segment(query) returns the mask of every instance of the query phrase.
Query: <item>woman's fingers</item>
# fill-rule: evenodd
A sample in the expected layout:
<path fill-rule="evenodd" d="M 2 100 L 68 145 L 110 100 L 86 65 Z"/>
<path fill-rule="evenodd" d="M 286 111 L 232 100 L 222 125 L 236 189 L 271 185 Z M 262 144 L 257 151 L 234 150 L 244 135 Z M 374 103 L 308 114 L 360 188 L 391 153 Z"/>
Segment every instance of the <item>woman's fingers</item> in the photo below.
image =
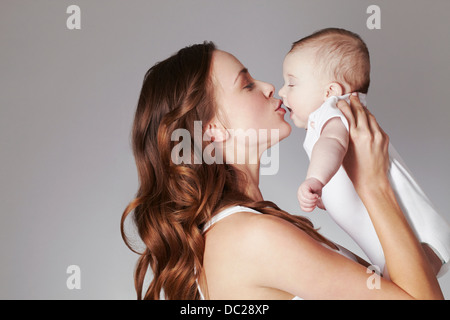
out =
<path fill-rule="evenodd" d="M 369 124 L 367 115 L 366 111 L 364 107 L 361 103 L 358 96 L 351 93 L 350 98 L 350 107 L 352 110 L 355 117 L 356 126 L 364 128 L 369 127 Z"/>
<path fill-rule="evenodd" d="M 375 143 L 381 145 L 383 152 L 388 153 L 389 143 L 389 137 L 383 130 L 379 125 L 374 116 L 367 110 L 369 122 L 373 137 Z"/>
<path fill-rule="evenodd" d="M 367 126 L 367 117 L 364 108 L 359 99 L 359 97 L 352 94 L 350 97 L 350 104 L 344 100 L 340 100 L 337 102 L 337 106 L 345 116 L 348 122 L 351 129 L 355 129 L 359 125 Z"/>
<path fill-rule="evenodd" d="M 343 162 L 345 170 L 357 189 L 363 187 L 369 183 L 375 182 L 381 177 L 385 177 L 389 166 L 389 156 L 388 152 L 389 138 L 381 128 L 373 115 L 360 102 L 358 96 L 350 95 L 350 104 L 344 103 L 340 103 L 339 107 L 349 121 L 350 127 L 350 141 L 348 150 Z"/>
<path fill-rule="evenodd" d="M 356 123 L 355 118 L 351 109 L 350 105 L 344 100 L 340 100 L 337 102 L 337 106 L 344 115 L 346 118 L 349 124 L 349 127 L 353 129 L 356 128 Z"/>

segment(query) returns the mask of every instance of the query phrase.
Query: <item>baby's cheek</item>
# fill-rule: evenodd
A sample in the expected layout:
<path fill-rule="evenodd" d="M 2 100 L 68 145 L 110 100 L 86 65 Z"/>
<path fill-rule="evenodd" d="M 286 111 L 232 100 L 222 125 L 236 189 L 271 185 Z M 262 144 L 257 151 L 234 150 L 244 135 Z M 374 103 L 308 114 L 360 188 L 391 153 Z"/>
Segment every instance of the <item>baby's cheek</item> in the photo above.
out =
<path fill-rule="evenodd" d="M 290 95 L 287 95 L 285 100 L 284 101 L 284 102 L 288 107 L 292 109 L 292 103 L 291 99 L 292 100 Z"/>
<path fill-rule="evenodd" d="M 288 96 L 288 101 L 290 105 L 291 108 L 299 108 L 300 100 L 298 96 L 298 95 L 295 94 L 295 91 Z"/>

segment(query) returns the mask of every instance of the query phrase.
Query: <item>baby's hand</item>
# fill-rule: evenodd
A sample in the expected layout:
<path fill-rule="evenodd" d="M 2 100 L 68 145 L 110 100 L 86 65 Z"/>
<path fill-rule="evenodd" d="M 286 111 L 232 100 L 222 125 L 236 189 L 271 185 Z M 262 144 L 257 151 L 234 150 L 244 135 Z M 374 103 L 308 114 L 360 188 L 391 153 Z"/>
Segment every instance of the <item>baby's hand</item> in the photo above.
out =
<path fill-rule="evenodd" d="M 314 178 L 308 178 L 301 184 L 298 190 L 297 194 L 301 209 L 306 212 L 312 212 L 317 205 L 320 209 L 325 209 L 322 203 L 321 198 L 323 185 L 318 179 Z"/>

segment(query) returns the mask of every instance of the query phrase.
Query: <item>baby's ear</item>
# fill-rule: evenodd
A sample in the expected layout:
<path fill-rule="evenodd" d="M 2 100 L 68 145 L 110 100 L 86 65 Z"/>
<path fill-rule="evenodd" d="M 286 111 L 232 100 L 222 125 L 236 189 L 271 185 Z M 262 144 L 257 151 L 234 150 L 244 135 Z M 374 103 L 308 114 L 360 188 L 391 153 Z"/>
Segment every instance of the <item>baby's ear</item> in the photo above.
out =
<path fill-rule="evenodd" d="M 332 96 L 340 96 L 344 94 L 344 87 L 340 84 L 336 82 L 331 82 L 333 83 L 329 83 L 326 87 L 325 94 L 325 98 L 328 98 Z"/>

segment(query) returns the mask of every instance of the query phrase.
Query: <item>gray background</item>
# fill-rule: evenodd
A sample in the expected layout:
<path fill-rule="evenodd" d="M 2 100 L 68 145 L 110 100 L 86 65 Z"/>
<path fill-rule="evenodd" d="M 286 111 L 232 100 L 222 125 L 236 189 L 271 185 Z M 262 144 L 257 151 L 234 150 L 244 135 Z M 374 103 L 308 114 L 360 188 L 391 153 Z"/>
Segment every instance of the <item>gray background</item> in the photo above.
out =
<path fill-rule="evenodd" d="M 119 234 L 119 223 L 122 212 L 137 190 L 137 176 L 130 146 L 130 128 L 143 77 L 148 68 L 186 45 L 212 39 L 221 49 L 231 52 L 247 66 L 254 77 L 274 84 L 278 90 L 282 83 L 282 61 L 292 42 L 318 29 L 333 26 L 346 28 L 360 34 L 369 46 L 372 62 L 372 83 L 368 99 L 370 107 L 423 188 L 440 211 L 450 220 L 450 172 L 449 127 L 450 112 L 448 97 L 450 78 L 449 0 L 417 1 L 334 1 L 241 0 L 179 1 L 98 1 L 30 1 L 2 0 L 0 4 L 0 240 L 0 299 L 135 299 L 132 275 L 137 256 L 125 247 Z M 305 132 L 295 128 L 292 135 L 280 144 L 280 171 L 275 175 L 261 177 L 261 188 L 265 197 L 292 213 L 300 213 L 295 195 L 298 185 L 306 173 L 307 159 L 301 147 Z M 358 247 L 322 212 L 316 211 L 308 215 L 324 234 L 362 255 Z M 367 7 L 375 3 L 381 7 L 381 30 L 370 30 L 366 27 Z M 81 30 L 68 30 L 66 7 L 75 3 L 81 7 Z M 81 290 L 68 290 L 66 268 L 73 263 L 81 268 Z M 446 298 L 450 297 L 450 275 L 440 280 Z"/>

